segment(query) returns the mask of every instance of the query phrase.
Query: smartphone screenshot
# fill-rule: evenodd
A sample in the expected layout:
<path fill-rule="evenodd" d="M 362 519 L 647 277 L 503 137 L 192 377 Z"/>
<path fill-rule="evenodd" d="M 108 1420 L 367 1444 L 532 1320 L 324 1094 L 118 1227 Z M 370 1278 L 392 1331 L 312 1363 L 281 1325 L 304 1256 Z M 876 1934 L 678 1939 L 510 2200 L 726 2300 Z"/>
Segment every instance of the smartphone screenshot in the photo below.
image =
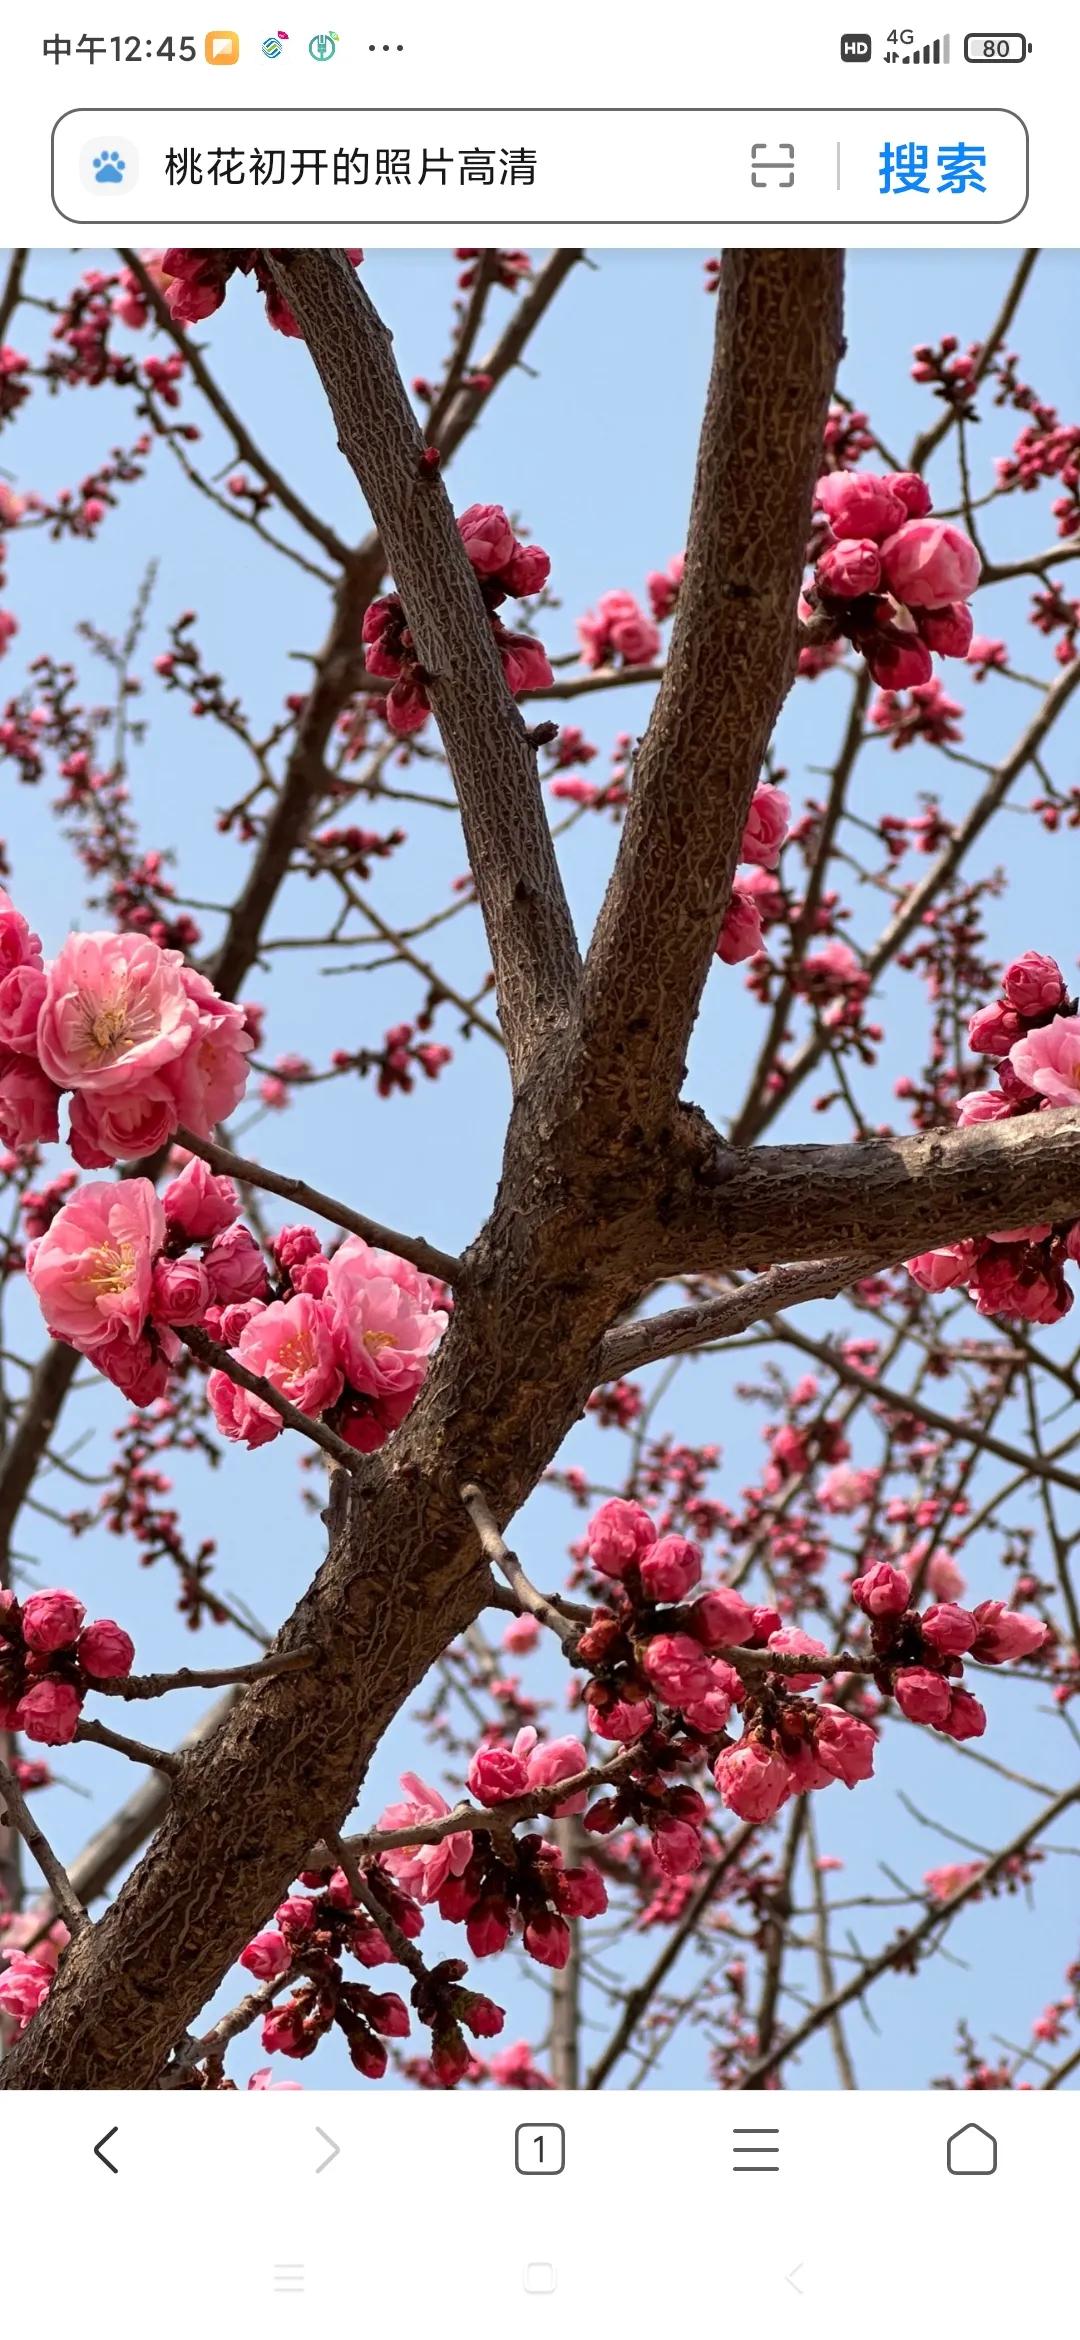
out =
<path fill-rule="evenodd" d="M 10 2177 L 7 2303 L 108 2336 L 332 2329 L 346 2313 L 410 2337 L 762 2327 L 807 2335 L 1062 2315 L 1080 2060 L 1080 229 L 1068 153 L 1075 23 L 763 13 L 454 10 L 93 14 L 50 0 L 7 26 L 0 270 L 0 2130 Z"/>

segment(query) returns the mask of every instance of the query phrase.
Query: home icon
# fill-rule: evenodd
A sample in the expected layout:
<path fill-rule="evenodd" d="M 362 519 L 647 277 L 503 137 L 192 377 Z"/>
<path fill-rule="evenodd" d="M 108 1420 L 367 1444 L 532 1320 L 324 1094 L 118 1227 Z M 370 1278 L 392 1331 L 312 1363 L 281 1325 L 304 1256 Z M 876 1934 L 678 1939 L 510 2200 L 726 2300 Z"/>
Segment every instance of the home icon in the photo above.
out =
<path fill-rule="evenodd" d="M 947 2166 L 950 2174 L 973 2175 L 993 2175 L 997 2168 L 997 2140 L 976 2122 L 969 2122 L 947 2140 Z"/>

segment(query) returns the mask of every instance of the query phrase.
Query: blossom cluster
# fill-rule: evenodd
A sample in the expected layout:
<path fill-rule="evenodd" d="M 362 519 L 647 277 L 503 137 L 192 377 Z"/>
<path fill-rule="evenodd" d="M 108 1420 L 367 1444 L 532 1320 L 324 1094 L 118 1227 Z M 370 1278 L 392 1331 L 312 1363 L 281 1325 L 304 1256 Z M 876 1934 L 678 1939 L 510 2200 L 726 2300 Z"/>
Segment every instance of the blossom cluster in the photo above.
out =
<path fill-rule="evenodd" d="M 957 1106 L 957 1120 L 963 1127 L 1080 1103 L 1080 1015 L 1056 960 L 1033 950 L 1007 965 L 997 1000 L 974 1013 L 967 1032 L 973 1052 L 993 1059 L 997 1086 L 969 1091 Z M 1064 1273 L 1067 1262 L 1080 1259 L 1080 1221 L 1058 1226 L 1042 1221 L 943 1246 L 908 1260 L 909 1272 L 920 1287 L 933 1293 L 964 1286 L 979 1313 L 992 1316 L 1013 1316 L 1037 1323 L 1057 1322 L 1072 1307 L 1073 1293 Z"/>
<path fill-rule="evenodd" d="M 156 257 L 151 272 L 161 287 L 171 315 L 180 324 L 196 324 L 221 308 L 229 280 L 235 272 L 253 276 L 265 299 L 267 316 L 272 327 L 286 336 L 300 337 L 300 329 L 269 268 L 266 254 L 256 249 L 203 249 L 169 248 Z M 117 310 L 128 324 L 141 324 L 144 320 L 138 278 L 129 278 L 126 307 Z M 355 267 L 363 261 L 363 250 L 349 250 L 346 256 Z"/>
<path fill-rule="evenodd" d="M 69 1141 L 75 1158 L 83 1168 L 97 1168 L 157 1150 L 183 1124 L 204 1138 L 234 1109 L 244 1091 L 251 1041 L 242 1009 L 220 997 L 206 978 L 145 934 L 101 932 L 71 934 L 55 960 L 44 965 L 40 941 L 0 887 L 0 1139 L 9 1146 L 25 1147 L 57 1139 L 59 1096 L 72 1091 Z"/>
<path fill-rule="evenodd" d="M 531 1834 L 517 1839 L 506 1826 L 491 1832 L 452 1831 L 430 1844 L 388 1849 L 382 1858 L 400 1886 L 422 1903 L 434 1903 L 443 1919 L 464 1924 L 470 1952 L 478 1958 L 502 1952 L 517 1928 L 526 1952 L 537 1964 L 556 1969 L 565 1966 L 570 1948 L 569 1918 L 601 1915 L 608 1905 L 603 1881 L 593 1863 L 567 1867 L 558 1846 Z M 471 1791 L 493 1813 L 512 1799 L 583 1774 L 587 1767 L 586 1751 L 573 1737 L 539 1744 L 536 1730 L 526 1726 L 508 1748 L 491 1737 L 475 1754 L 467 1777 Z M 450 1811 L 440 1793 L 413 1773 L 402 1778 L 406 1801 L 389 1806 L 379 1821 L 379 1830 L 392 1831 L 445 1820 Z M 558 1814 L 584 1811 L 587 1795 L 580 1791 L 555 1807 Z"/>
<path fill-rule="evenodd" d="M 767 781 L 757 785 L 740 843 L 739 861 L 749 866 L 738 874 L 717 945 L 717 956 L 728 965 L 754 956 L 762 947 L 763 920 L 768 896 L 774 889 L 771 873 L 777 869 L 790 824 L 790 802 L 784 790 Z"/>
<path fill-rule="evenodd" d="M 114 1619 L 87 1620 L 83 1603 L 70 1591 L 56 1588 L 33 1593 L 20 1602 L 11 1590 L 0 1590 L 0 1729 L 22 1731 L 30 1739 L 46 1745 L 66 1745 L 74 1739 L 87 1689 L 96 1681 L 124 1678 L 130 1673 L 135 1654 L 132 1639 Z"/>
<path fill-rule="evenodd" d="M 348 1445 L 371 1452 L 404 1420 L 426 1375 L 429 1354 L 448 1320 L 431 1281 L 408 1263 L 349 1235 L 328 1259 L 311 1227 L 284 1228 L 273 1240 L 275 1280 L 272 1286 L 262 1250 L 239 1216 L 239 1199 L 231 1179 L 214 1176 L 196 1156 L 159 1198 L 146 1178 L 87 1182 L 65 1201 L 27 1254 L 27 1271 L 51 1334 L 78 1349 L 140 1406 L 162 1395 L 181 1349 L 179 1328 L 200 1328 L 309 1418 L 328 1416 Z M 226 1437 L 256 1448 L 279 1436 L 284 1426 L 281 1412 L 219 1368 L 210 1374 L 206 1391 L 218 1426 Z"/>
<path fill-rule="evenodd" d="M 846 637 L 863 656 L 875 681 L 887 691 L 926 685 L 932 678 L 932 654 L 966 658 L 974 631 L 968 602 L 979 580 L 981 561 L 976 545 L 955 525 L 931 518 L 932 496 L 924 480 L 915 473 L 872 474 L 833 470 L 818 480 L 815 499 L 827 531 L 799 614 L 821 621 L 820 632 L 826 645 Z"/>
<path fill-rule="evenodd" d="M 458 516 L 457 525 L 487 610 L 508 687 L 516 695 L 546 687 L 554 680 L 546 652 L 534 636 L 508 631 L 497 614 L 508 597 L 518 599 L 541 592 L 550 574 L 550 556 L 540 547 L 519 540 L 505 511 L 498 505 L 474 504 Z M 362 634 L 367 672 L 392 683 L 384 704 L 387 720 L 392 731 L 403 736 L 420 730 L 430 712 L 428 678 L 419 659 L 399 595 L 392 593 L 371 603 L 364 615 Z"/>
<path fill-rule="evenodd" d="M 875 1679 L 882 1694 L 892 1696 L 908 1720 L 934 1728 L 958 1742 L 984 1735 L 987 1718 L 982 1704 L 962 1684 L 964 1658 L 988 1667 L 1027 1658 L 1042 1649 L 1048 1638 L 1047 1628 L 1039 1619 L 1011 1609 L 998 1600 L 987 1600 L 970 1609 L 948 1600 L 935 1603 L 920 1614 L 912 1606 L 912 1585 L 906 1572 L 885 1561 L 875 1563 L 852 1584 L 852 1599 L 869 1620 Z"/>
<path fill-rule="evenodd" d="M 269 2008 L 262 2025 L 263 2048 L 296 2059 L 307 2058 L 334 2025 L 344 2034 L 353 2067 L 369 2080 L 383 2077 L 389 2060 L 385 2042 L 409 2037 L 409 2010 L 399 1994 L 344 1980 L 341 1961 L 346 1954 L 367 1970 L 394 1963 L 400 1953 L 358 1902 L 343 1869 L 303 1871 L 299 1881 L 309 1891 L 292 1893 L 276 1908 L 274 1925 L 255 1937 L 241 1955 L 240 1964 L 262 1984 L 294 1983 L 291 1997 Z M 504 2012 L 483 1994 L 463 1988 L 464 1964 L 451 1959 L 428 1971 L 417 1958 L 411 2001 L 420 2021 L 432 2030 L 432 2071 L 442 2085 L 451 2086 L 467 2071 L 471 2056 L 462 2034 L 493 2038 L 502 2030 Z M 416 1902 L 398 1888 L 384 1866 L 369 1867 L 367 1882 L 391 1932 L 411 1945 L 423 1930 L 423 1914 Z"/>

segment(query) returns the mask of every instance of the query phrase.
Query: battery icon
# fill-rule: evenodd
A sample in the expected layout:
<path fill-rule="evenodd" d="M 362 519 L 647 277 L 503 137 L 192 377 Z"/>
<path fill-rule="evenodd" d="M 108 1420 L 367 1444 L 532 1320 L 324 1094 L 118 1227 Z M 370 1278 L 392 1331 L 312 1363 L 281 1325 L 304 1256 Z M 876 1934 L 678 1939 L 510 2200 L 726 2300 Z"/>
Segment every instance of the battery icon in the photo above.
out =
<path fill-rule="evenodd" d="M 964 37 L 964 58 L 966 62 L 987 63 L 1022 62 L 1031 52 L 1032 43 L 1021 33 L 972 33 Z"/>

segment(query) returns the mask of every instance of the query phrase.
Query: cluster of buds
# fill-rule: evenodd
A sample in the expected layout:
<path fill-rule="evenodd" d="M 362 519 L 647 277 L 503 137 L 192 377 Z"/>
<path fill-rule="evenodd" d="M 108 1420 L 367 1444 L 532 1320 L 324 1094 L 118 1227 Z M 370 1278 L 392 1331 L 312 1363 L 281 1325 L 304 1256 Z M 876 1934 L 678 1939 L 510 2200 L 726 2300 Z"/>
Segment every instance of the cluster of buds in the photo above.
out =
<path fill-rule="evenodd" d="M 253 276 L 265 299 L 267 317 L 274 329 L 289 337 L 300 337 L 300 327 L 271 274 L 267 254 L 255 249 L 205 249 L 167 248 L 152 271 L 176 323 L 196 324 L 221 308 L 229 281 L 235 272 Z M 345 255 L 355 267 L 363 261 L 363 250 L 353 249 Z"/>
<path fill-rule="evenodd" d="M 975 1053 L 994 1059 L 995 1087 L 970 1091 L 959 1102 L 956 1119 L 965 1127 L 1056 1107 L 1080 1105 L 1080 1015 L 1056 960 L 1033 950 L 1006 966 L 998 999 L 975 1013 L 969 1024 L 968 1041 Z M 1072 1308 L 1073 1292 L 1064 1275 L 1067 1261 L 1080 1259 L 1080 1221 L 1058 1226 L 1042 1221 L 937 1248 L 907 1261 L 909 1272 L 920 1287 L 933 1293 L 965 1286 L 978 1312 L 991 1316 L 1012 1316 L 1038 1323 L 1056 1322 Z"/>
<path fill-rule="evenodd" d="M 75 1737 L 85 1695 L 95 1682 L 126 1677 L 131 1671 L 135 1652 L 131 1637 L 112 1619 L 87 1620 L 84 1605 L 72 1592 L 57 1588 L 31 1594 L 21 1603 L 11 1590 L 0 1590 L 0 1728 L 23 1731 L 29 1739 L 48 1745 L 68 1745 Z"/>
<path fill-rule="evenodd" d="M 912 1587 L 905 1572 L 885 1561 L 876 1563 L 852 1584 L 852 1599 L 869 1620 L 876 1683 L 883 1696 L 892 1696 L 908 1720 L 934 1728 L 958 1742 L 984 1735 L 987 1717 L 981 1704 L 962 1684 L 965 1658 L 989 1667 L 1032 1656 L 1044 1646 L 1049 1632 L 1040 1620 L 1010 1609 L 998 1600 L 984 1601 L 971 1610 L 947 1600 L 918 1613 L 911 1605 Z"/>
<path fill-rule="evenodd" d="M 501 506 L 475 504 L 459 515 L 457 524 L 486 607 L 508 687 L 515 696 L 549 686 L 554 678 L 545 650 L 534 637 L 507 630 L 497 613 L 508 597 L 518 599 L 541 592 L 550 573 L 550 558 L 542 548 L 520 541 Z M 429 677 L 421 664 L 399 595 L 393 593 L 371 603 L 364 615 L 362 635 L 367 673 L 392 682 L 384 704 L 387 722 L 394 733 L 405 736 L 421 728 L 430 712 Z"/>
<path fill-rule="evenodd" d="M 604 1881 L 592 1863 L 567 1866 L 558 1846 L 531 1833 L 519 1838 L 494 1823 L 490 1834 L 478 1830 L 471 1839 L 472 1851 L 462 1873 L 448 1877 L 437 1897 L 440 1914 L 450 1922 L 464 1923 L 467 1941 L 474 1958 L 494 1955 L 505 1949 L 516 1929 L 528 1956 L 544 1967 L 562 1969 L 570 1953 L 569 1919 L 596 1917 L 607 1909 Z"/>
<path fill-rule="evenodd" d="M 845 637 L 864 657 L 874 680 L 885 690 L 924 686 L 933 677 L 932 655 L 967 657 L 974 631 L 968 601 L 978 582 L 981 565 L 978 549 L 958 527 L 931 518 L 932 496 L 919 475 L 829 472 L 818 481 L 815 500 L 827 529 L 800 612 L 806 621 L 818 620 L 813 638 L 827 645 Z"/>
<path fill-rule="evenodd" d="M 873 1772 L 874 1732 L 842 1709 L 801 1696 L 823 1678 L 816 1662 L 827 1658 L 824 1647 L 799 1631 L 784 1628 L 777 1609 L 752 1605 L 730 1586 L 700 1589 L 701 1555 L 697 1545 L 677 1534 L 661 1536 L 642 1505 L 613 1497 L 592 1517 L 585 1542 L 592 1566 L 614 1584 L 610 1604 L 597 1609 L 577 1644 L 577 1657 L 594 1671 L 588 1692 L 589 1721 L 597 1736 L 641 1744 L 644 1777 L 710 1761 L 723 1803 L 744 1819 L 767 1820 L 794 1793 L 820 1788 L 839 1778 L 850 1787 Z M 646 1799 L 624 1782 L 618 1795 L 651 1832 L 657 1857 L 669 1874 L 684 1861 L 692 1871 L 700 1861 L 704 1805 L 680 1783 Z M 743 1735 L 733 1744 L 726 1730 L 733 1708 L 742 1711 Z"/>

